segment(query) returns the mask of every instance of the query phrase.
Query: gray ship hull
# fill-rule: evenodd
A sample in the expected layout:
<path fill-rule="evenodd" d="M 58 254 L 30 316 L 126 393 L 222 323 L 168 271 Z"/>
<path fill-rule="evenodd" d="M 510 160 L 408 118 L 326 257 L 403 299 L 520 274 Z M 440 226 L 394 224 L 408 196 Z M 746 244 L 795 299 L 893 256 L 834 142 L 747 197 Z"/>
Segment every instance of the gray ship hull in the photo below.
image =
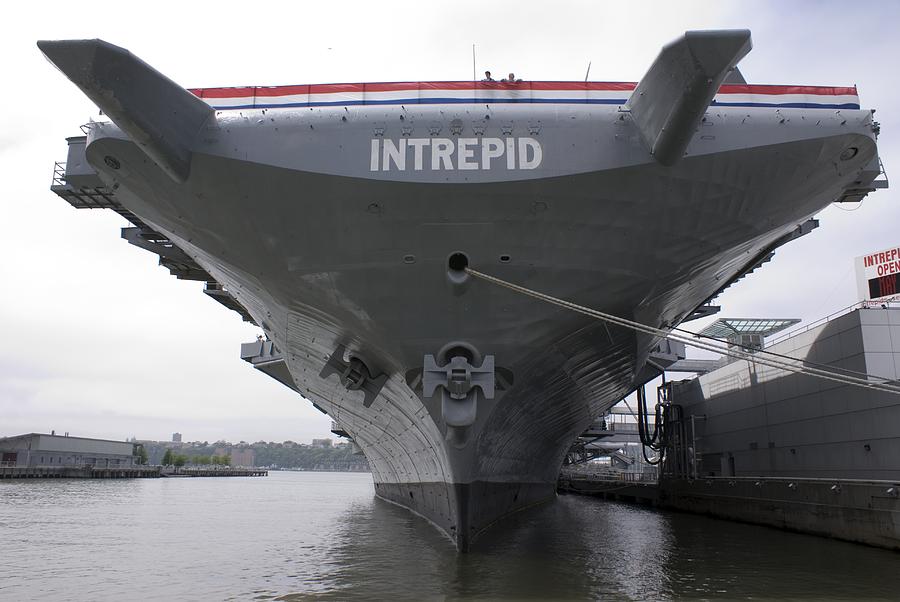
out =
<path fill-rule="evenodd" d="M 661 371 L 649 358 L 660 340 L 596 321 L 477 279 L 465 267 L 660 329 L 672 328 L 788 238 L 812 215 L 834 200 L 863 197 L 879 171 L 871 111 L 860 110 L 855 88 L 746 85 L 735 66 L 751 47 L 749 30 L 688 32 L 664 48 L 640 82 L 409 82 L 186 90 L 121 48 L 96 40 L 39 42 L 45 53 L 113 122 L 92 125 L 86 141 L 86 159 L 111 194 L 143 232 L 215 284 L 219 299 L 259 324 L 286 362 L 280 379 L 328 413 L 365 453 L 373 472 L 376 494 L 428 518 L 464 551 L 494 521 L 553 497 L 559 468 L 570 443 L 605 409 Z"/>
<path fill-rule="evenodd" d="M 485 528 L 510 513 L 553 498 L 558 471 L 570 443 L 599 414 L 655 373 L 645 360 L 657 342 L 474 280 L 455 285 L 447 276 L 447 255 L 463 249 L 476 269 L 576 302 L 661 328 L 677 324 L 776 241 L 845 191 L 876 150 L 872 138 L 858 131 L 688 157 L 671 169 L 652 162 L 600 171 L 518 181 L 441 184 L 377 180 L 311 172 L 203 153 L 194 155 L 190 180 L 182 185 L 171 180 L 111 126 L 95 126 L 86 156 L 128 209 L 176 243 L 232 293 L 283 352 L 296 389 L 330 414 L 364 451 L 372 469 L 377 495 L 428 518 L 464 551 Z M 477 418 L 464 445 L 455 444 L 442 418 L 440 398 L 426 398 L 408 375 L 449 341 L 462 341 L 494 357 L 515 379 L 493 399 L 479 398 Z M 348 390 L 334 377 L 319 377 L 328 357 L 341 345 L 365 358 L 389 377 L 374 402 L 366 408 L 361 391 Z M 821 157 L 835 157 L 850 145 L 861 150 L 843 175 Z M 103 160 L 111 155 L 123 166 L 113 171 Z"/>

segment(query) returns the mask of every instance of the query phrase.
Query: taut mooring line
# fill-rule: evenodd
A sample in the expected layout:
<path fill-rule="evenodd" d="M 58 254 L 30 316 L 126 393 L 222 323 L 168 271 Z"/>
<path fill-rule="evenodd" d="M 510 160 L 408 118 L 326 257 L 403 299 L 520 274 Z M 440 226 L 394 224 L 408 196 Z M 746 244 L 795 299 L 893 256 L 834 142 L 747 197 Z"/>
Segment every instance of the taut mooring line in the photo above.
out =
<path fill-rule="evenodd" d="M 723 345 L 695 339 L 673 331 L 668 331 L 583 306 L 536 291 L 466 267 L 465 272 L 475 277 L 524 295 L 606 322 L 618 325 L 636 331 L 662 338 L 668 338 L 692 347 L 724 355 L 799 374 L 803 374 L 852 386 L 900 395 L 900 387 L 888 383 L 890 379 L 867 374 L 866 377 L 877 379 L 883 382 L 873 382 L 863 378 L 858 378 L 827 370 L 792 364 L 782 360 L 782 356 L 761 350 L 752 353 Z M 802 364 L 805 360 L 791 359 Z"/>

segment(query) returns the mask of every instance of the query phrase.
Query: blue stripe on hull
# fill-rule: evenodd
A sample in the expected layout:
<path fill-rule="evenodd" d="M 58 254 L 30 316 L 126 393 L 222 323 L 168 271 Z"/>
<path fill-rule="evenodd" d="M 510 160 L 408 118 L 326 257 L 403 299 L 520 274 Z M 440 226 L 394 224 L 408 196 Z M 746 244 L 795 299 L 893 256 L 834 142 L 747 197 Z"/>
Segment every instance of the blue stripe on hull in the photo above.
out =
<path fill-rule="evenodd" d="M 314 102 L 282 103 L 248 104 L 222 106 L 210 105 L 220 110 L 286 108 L 309 107 L 384 105 L 447 104 L 588 104 L 623 105 L 628 99 L 514 99 L 436 98 L 419 99 L 415 97 L 406 99 L 324 101 Z M 739 102 L 731 103 L 727 102 L 713 101 L 710 106 L 741 107 L 791 108 L 832 109 L 859 109 L 860 105 L 854 103 L 832 104 L 808 103 L 753 103 Z"/>
<path fill-rule="evenodd" d="M 782 108 L 802 108 L 825 109 L 859 109 L 860 105 L 855 103 L 833 104 L 807 103 L 743 103 L 737 102 L 733 103 L 713 101 L 710 106 L 743 107 L 759 107 Z"/>

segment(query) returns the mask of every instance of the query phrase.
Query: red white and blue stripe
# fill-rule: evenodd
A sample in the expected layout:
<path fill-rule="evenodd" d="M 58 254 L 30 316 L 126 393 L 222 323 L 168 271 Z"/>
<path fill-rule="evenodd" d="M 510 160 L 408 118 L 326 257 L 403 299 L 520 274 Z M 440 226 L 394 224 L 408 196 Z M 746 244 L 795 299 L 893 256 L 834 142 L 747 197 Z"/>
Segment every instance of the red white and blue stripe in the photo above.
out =
<path fill-rule="evenodd" d="M 514 83 L 492 82 L 414 82 L 296 85 L 268 87 L 207 88 L 189 90 L 216 109 L 225 109 L 378 105 L 527 103 L 623 105 L 636 87 L 636 83 L 582 82 L 526 82 Z M 722 85 L 711 106 L 829 109 L 860 109 L 856 87 L 786 86 L 730 84 Z"/>

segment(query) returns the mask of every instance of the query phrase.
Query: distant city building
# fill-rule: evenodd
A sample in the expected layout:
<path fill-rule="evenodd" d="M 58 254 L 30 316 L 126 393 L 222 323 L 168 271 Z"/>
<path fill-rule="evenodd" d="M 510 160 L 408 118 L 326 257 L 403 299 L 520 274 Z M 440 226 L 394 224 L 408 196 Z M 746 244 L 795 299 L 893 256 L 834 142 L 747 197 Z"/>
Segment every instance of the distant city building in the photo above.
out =
<path fill-rule="evenodd" d="M 237 466 L 250 467 L 255 466 L 255 449 L 247 447 L 249 448 L 240 449 L 234 448 L 230 450 L 231 464 L 233 466 Z"/>
<path fill-rule="evenodd" d="M 215 448 L 212 455 L 222 457 L 229 456 L 232 466 L 238 466 L 251 467 L 255 466 L 256 452 L 254 448 L 250 447 L 234 447 L 230 444 L 226 447 L 220 446 Z"/>
<path fill-rule="evenodd" d="M 312 439 L 312 447 L 317 448 L 332 448 L 332 439 L 328 438 L 323 439 Z"/>
<path fill-rule="evenodd" d="M 111 467 L 129 467 L 135 465 L 135 444 L 127 442 L 55 435 L 51 434 L 30 433 L 0 439 L 0 465 L 7 466 L 82 466 Z"/>
<path fill-rule="evenodd" d="M 177 432 L 172 434 L 172 442 L 182 443 L 182 434 Z"/>

